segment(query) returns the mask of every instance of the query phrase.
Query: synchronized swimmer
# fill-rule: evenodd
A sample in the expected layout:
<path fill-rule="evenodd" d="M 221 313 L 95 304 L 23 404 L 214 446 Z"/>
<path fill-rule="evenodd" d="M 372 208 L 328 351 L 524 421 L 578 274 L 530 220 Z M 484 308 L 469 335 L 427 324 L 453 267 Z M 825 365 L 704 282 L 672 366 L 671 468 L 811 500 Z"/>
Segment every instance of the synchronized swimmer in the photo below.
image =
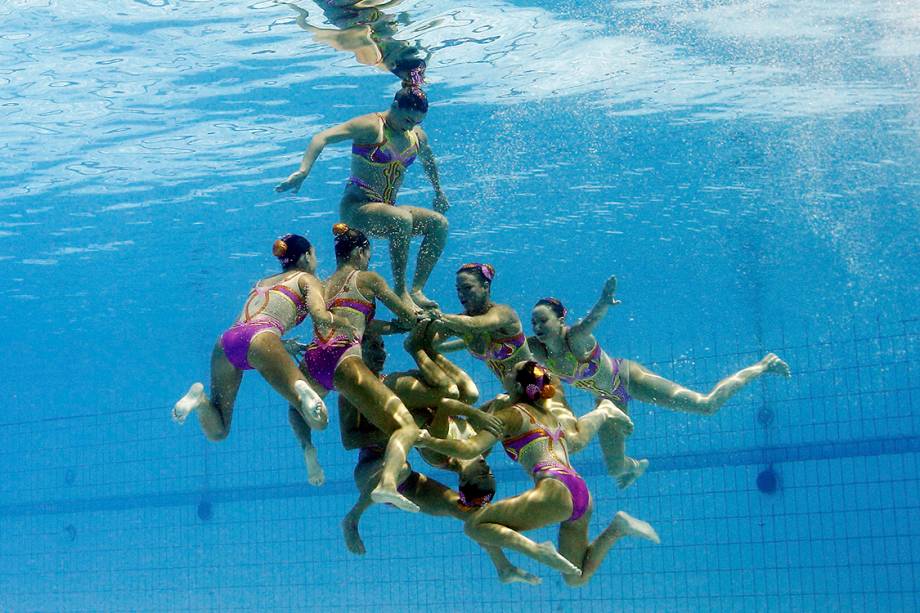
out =
<path fill-rule="evenodd" d="M 353 477 L 359 496 L 341 523 L 347 549 L 360 556 L 366 552 L 359 528 L 362 516 L 373 503 L 457 519 L 491 559 L 500 581 L 539 584 L 541 579 L 509 562 L 503 550 L 514 550 L 561 573 L 569 586 L 586 585 L 618 539 L 632 536 L 658 544 L 659 536 L 649 524 L 620 510 L 592 542 L 587 533 L 594 504 L 589 488 L 569 459 L 597 437 L 608 472 L 622 489 L 635 483 L 650 463 L 626 456 L 626 440 L 636 427 L 628 414 L 630 399 L 686 413 L 713 415 L 745 385 L 764 374 L 791 375 L 788 365 L 773 353 L 724 379 L 706 394 L 677 385 L 634 361 L 609 357 L 593 334 L 611 307 L 619 304 L 616 277 L 609 277 L 597 302 L 584 317 L 569 327 L 567 309 L 558 298 L 540 298 L 531 311 L 532 336 L 528 337 L 514 308 L 491 300 L 496 269 L 488 263 L 466 263 L 456 271 L 456 292 L 463 311 L 447 314 L 422 291 L 446 245 L 448 201 L 440 185 L 437 166 L 421 123 L 428 112 L 428 100 L 421 88 L 426 62 L 403 41 L 385 41 L 390 19 L 375 7 L 350 0 L 325 2 L 340 31 L 322 31 L 306 24 L 307 12 L 294 6 L 299 24 L 338 48 L 352 50 L 359 61 L 388 69 L 403 81 L 388 110 L 359 116 L 313 135 L 298 169 L 274 189 L 298 192 L 326 144 L 352 141 L 351 172 L 340 205 L 340 222 L 333 226 L 336 271 L 322 282 L 316 276 L 316 252 L 307 237 L 286 233 L 271 245 L 283 271 L 255 282 L 235 323 L 220 335 L 212 351 L 209 395 L 199 381 L 173 406 L 173 419 L 181 425 L 195 411 L 206 439 L 217 442 L 228 436 L 236 397 L 245 370 L 255 370 L 289 403 L 288 420 L 303 453 L 309 483 L 319 487 L 326 481 L 312 433 L 326 428 L 329 417 L 324 398 L 331 391 L 338 391 L 338 418 L 343 448 L 360 450 Z M 510 459 L 522 467 L 534 483 L 525 493 L 493 502 L 497 483 L 485 456 L 499 441 Z M 483 362 L 506 391 L 480 405 L 477 383 L 443 353 L 462 349 Z M 433 210 L 395 203 L 407 169 L 418 157 L 434 190 Z M 408 333 L 403 347 L 416 364 L 415 370 L 382 375 L 387 355 L 382 335 Z M 393 288 L 378 274 L 368 270 L 372 250 L 368 236 L 389 240 Z M 407 458 L 413 446 L 431 467 L 457 475 L 456 489 L 413 469 Z M 580 417 L 570 408 L 562 384 L 590 393 L 595 407 Z M 558 524 L 558 545 L 534 542 L 522 532 Z M 411 285 L 406 282 L 411 237 L 423 236 Z M 313 339 L 307 344 L 287 335 L 309 316 L 313 323 Z M 391 321 L 376 319 L 378 300 L 396 317 Z"/>

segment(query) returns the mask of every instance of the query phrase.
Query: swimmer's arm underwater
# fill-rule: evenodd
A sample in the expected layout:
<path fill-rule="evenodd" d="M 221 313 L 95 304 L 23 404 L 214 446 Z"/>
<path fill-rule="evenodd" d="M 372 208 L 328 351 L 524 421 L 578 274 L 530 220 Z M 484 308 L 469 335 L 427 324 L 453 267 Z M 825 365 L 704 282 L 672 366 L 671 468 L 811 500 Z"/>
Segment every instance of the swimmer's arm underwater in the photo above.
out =
<path fill-rule="evenodd" d="M 500 439 L 487 430 L 479 431 L 474 437 L 464 440 L 441 439 L 432 437 L 428 431 L 423 429 L 420 433 L 416 446 L 426 448 L 448 456 L 464 459 L 474 459 L 492 447 Z M 496 415 L 502 422 L 502 437 L 506 431 L 513 431 L 521 427 L 522 421 L 517 411 L 508 408 L 500 411 Z"/>
<path fill-rule="evenodd" d="M 509 313 L 509 308 L 502 305 L 496 305 L 485 313 L 478 315 L 445 314 L 439 313 L 435 315 L 435 320 L 455 334 L 474 334 L 496 330 L 509 325 L 516 319 L 513 312 Z"/>
<path fill-rule="evenodd" d="M 432 151 L 428 143 L 427 135 L 421 127 L 415 127 L 419 140 L 419 158 L 422 164 L 424 170 L 434 190 L 435 194 L 433 202 L 433 209 L 440 213 L 445 213 L 449 208 L 449 203 L 441 187 L 437 165 Z"/>
<path fill-rule="evenodd" d="M 440 417 L 464 417 L 477 431 L 484 430 L 491 433 L 496 437 L 501 437 L 503 432 L 503 422 L 497 417 L 489 413 L 477 409 L 458 400 L 447 398 L 442 398 L 438 404 L 436 416 L 434 421 L 437 423 Z M 438 434 L 432 426 L 432 433 Z"/>
<path fill-rule="evenodd" d="M 416 446 L 432 450 L 444 455 L 461 459 L 473 459 L 492 447 L 498 440 L 494 435 L 486 431 L 482 431 L 472 438 L 463 441 L 449 439 L 435 438 L 424 428 L 419 435 Z"/>
<path fill-rule="evenodd" d="M 315 324 L 324 327 L 330 327 L 333 322 L 333 315 L 326 307 L 324 296 L 323 285 L 316 277 L 311 274 L 302 274 L 298 281 L 301 291 L 305 298 L 306 305 L 311 318 Z"/>
<path fill-rule="evenodd" d="M 615 296 L 617 281 L 616 276 L 611 276 L 606 281 L 599 300 L 591 309 L 586 316 L 571 327 L 568 333 L 568 340 L 573 351 L 577 354 L 592 350 L 596 340 L 592 337 L 594 329 L 606 315 L 610 307 L 621 303 Z"/>
<path fill-rule="evenodd" d="M 299 169 L 292 174 L 275 188 L 276 193 L 291 190 L 296 194 L 311 170 L 316 160 L 326 145 L 349 140 L 360 142 L 375 142 L 378 137 L 378 127 L 371 115 L 364 115 L 350 120 L 322 131 L 313 136 L 303 155 Z"/>
<path fill-rule="evenodd" d="M 405 326 L 410 329 L 416 324 L 418 313 L 403 302 L 380 275 L 370 271 L 363 273 L 368 279 L 370 285 L 375 295 L 392 313 L 398 317 L 400 324 Z"/>

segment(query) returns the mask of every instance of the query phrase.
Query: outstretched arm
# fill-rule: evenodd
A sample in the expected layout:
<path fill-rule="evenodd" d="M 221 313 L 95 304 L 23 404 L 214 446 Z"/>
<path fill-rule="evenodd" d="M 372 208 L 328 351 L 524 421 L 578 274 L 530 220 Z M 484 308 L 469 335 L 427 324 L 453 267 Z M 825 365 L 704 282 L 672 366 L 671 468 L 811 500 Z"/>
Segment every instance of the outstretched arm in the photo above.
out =
<path fill-rule="evenodd" d="M 616 276 L 611 276 L 606 281 L 599 300 L 591 309 L 585 317 L 570 328 L 568 332 L 568 341 L 572 350 L 578 354 L 584 351 L 589 351 L 593 348 L 595 341 L 592 335 L 595 327 L 606 315 L 610 307 L 621 303 L 615 296 L 617 284 Z"/>
<path fill-rule="evenodd" d="M 362 273 L 362 277 L 366 278 L 368 285 L 378 299 L 379 298 L 399 319 L 401 324 L 405 324 L 409 328 L 413 327 L 416 323 L 417 317 L 417 312 L 404 303 L 402 299 L 391 289 L 381 275 L 373 272 L 366 271 Z"/>
<path fill-rule="evenodd" d="M 366 116 L 361 116 L 322 131 L 313 136 L 303 156 L 299 169 L 292 174 L 275 188 L 276 193 L 291 190 L 297 193 L 318 157 L 326 145 L 348 140 L 369 141 L 376 139 L 376 125 Z"/>
<path fill-rule="evenodd" d="M 463 459 L 473 459 L 492 447 L 499 440 L 491 433 L 483 430 L 471 439 L 461 440 L 433 438 L 428 431 L 423 429 L 420 433 L 416 446 L 432 450 L 443 455 Z"/>
<path fill-rule="evenodd" d="M 487 430 L 480 430 L 474 437 L 464 440 L 441 439 L 432 437 L 427 430 L 422 430 L 416 446 L 433 450 L 444 455 L 464 459 L 473 459 L 492 447 L 500 439 Z M 513 432 L 520 429 L 522 422 L 520 415 L 517 411 L 509 407 L 496 414 L 502 424 L 502 437 L 507 432 Z"/>
<path fill-rule="evenodd" d="M 436 422 L 441 416 L 450 417 L 458 416 L 465 418 L 477 431 L 482 430 L 488 431 L 497 437 L 501 437 L 503 432 L 503 422 L 496 416 L 473 407 L 458 400 L 447 398 L 442 398 L 437 405 Z"/>
<path fill-rule="evenodd" d="M 432 151 L 428 143 L 427 135 L 421 127 L 415 128 L 419 141 L 419 158 L 422 164 L 424 170 L 435 192 L 433 203 L 433 209 L 438 212 L 444 214 L 449 208 L 449 204 L 446 197 L 441 188 L 437 165 Z"/>
<path fill-rule="evenodd" d="M 496 330 L 510 325 L 516 321 L 516 316 L 510 308 L 501 305 L 497 305 L 481 315 L 440 314 L 437 320 L 446 328 L 459 335 L 481 333 Z M 440 346 L 438 350 L 443 350 Z"/>

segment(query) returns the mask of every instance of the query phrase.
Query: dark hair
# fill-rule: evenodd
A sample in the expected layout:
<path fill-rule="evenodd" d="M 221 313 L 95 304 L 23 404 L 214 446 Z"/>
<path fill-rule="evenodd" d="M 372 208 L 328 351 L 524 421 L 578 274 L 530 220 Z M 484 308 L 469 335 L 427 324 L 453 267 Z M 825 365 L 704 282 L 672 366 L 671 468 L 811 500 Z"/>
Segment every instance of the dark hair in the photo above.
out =
<path fill-rule="evenodd" d="M 548 297 L 539 299 L 534 306 L 534 308 L 541 305 L 546 306 L 552 310 L 558 318 L 563 318 L 567 315 L 567 310 L 563 304 L 557 299 L 553 297 Z"/>
<path fill-rule="evenodd" d="M 302 236 L 294 234 L 286 234 L 275 241 L 272 248 L 273 255 L 278 258 L 284 270 L 288 270 L 296 265 L 301 256 L 309 252 L 312 247 L 308 239 Z"/>
<path fill-rule="evenodd" d="M 458 269 L 456 274 L 463 272 L 475 273 L 483 284 L 488 284 L 490 285 L 495 275 L 495 269 L 491 264 L 473 263 L 465 263 Z"/>
<path fill-rule="evenodd" d="M 414 85 L 407 87 L 403 87 L 394 95 L 394 101 L 398 108 L 406 110 L 415 110 L 426 114 L 428 110 L 428 99 L 424 92 L 420 87 Z"/>
<path fill-rule="evenodd" d="M 336 261 L 340 264 L 348 260 L 355 249 L 371 246 L 365 234 L 359 230 L 350 228 L 345 223 L 338 223 L 333 226 L 333 232 L 335 236 L 334 242 L 334 246 Z"/>
<path fill-rule="evenodd" d="M 535 361 L 531 360 L 525 363 L 517 372 L 515 376 L 515 381 L 520 385 L 523 396 L 533 402 L 540 398 L 547 399 L 555 395 L 555 388 L 551 383 L 549 372 Z"/>
<path fill-rule="evenodd" d="M 401 79 L 403 88 L 420 87 L 424 82 L 424 74 L 427 67 L 426 61 L 420 58 L 415 57 L 401 59 L 396 62 L 391 69 L 392 73 Z"/>
<path fill-rule="evenodd" d="M 496 483 L 494 477 L 490 473 L 487 479 L 478 480 L 476 483 L 472 482 L 461 482 L 458 488 L 459 498 L 459 504 L 465 507 L 474 508 L 478 508 L 491 501 L 495 494 L 496 490 Z"/>

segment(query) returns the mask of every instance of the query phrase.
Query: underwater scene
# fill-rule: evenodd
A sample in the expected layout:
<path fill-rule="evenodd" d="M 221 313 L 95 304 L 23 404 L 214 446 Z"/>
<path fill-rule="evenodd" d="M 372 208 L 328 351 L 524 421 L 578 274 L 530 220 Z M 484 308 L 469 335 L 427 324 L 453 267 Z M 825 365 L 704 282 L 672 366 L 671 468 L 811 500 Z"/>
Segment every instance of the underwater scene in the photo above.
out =
<path fill-rule="evenodd" d="M 475 0 L 455 4 L 422 0 L 1 0 L 0 5 L 0 348 L 10 359 L 0 373 L 0 611 L 472 611 L 918 611 L 920 599 L 920 5 L 905 0 L 568 0 Z"/>

